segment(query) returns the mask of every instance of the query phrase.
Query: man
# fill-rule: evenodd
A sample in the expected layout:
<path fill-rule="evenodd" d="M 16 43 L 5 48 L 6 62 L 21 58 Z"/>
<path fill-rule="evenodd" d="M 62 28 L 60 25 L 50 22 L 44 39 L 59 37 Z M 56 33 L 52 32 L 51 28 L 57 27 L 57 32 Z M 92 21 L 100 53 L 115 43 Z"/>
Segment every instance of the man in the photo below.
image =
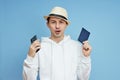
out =
<path fill-rule="evenodd" d="M 24 80 L 36 80 L 38 71 L 39 71 L 40 80 L 88 80 L 89 78 L 90 73 L 91 69 L 91 61 L 90 57 L 91 47 L 88 42 L 89 41 L 84 41 L 84 44 L 82 45 L 81 46 L 80 42 L 72 40 L 69 35 L 65 35 L 64 32 L 67 27 L 69 24 L 67 13 L 67 12 L 64 8 L 60 7 L 54 7 L 48 16 L 44 16 L 44 17 L 47 21 L 47 25 L 51 32 L 51 36 L 49 37 L 44 37 L 40 43 L 39 40 L 34 41 L 30 46 L 29 51 L 27 57 L 24 62 L 23 69 L 23 74 Z M 36 52 L 37 49 L 40 49 L 37 53 Z"/>

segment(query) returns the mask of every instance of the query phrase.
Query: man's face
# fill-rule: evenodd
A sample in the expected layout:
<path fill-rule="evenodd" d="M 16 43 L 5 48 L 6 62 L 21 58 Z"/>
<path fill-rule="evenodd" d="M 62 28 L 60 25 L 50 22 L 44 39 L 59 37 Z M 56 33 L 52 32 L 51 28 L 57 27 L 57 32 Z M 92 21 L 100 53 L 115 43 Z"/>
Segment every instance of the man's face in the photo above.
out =
<path fill-rule="evenodd" d="M 60 38 L 64 36 L 64 32 L 67 26 L 67 25 L 66 21 L 60 18 L 55 17 L 51 17 L 50 16 L 49 21 L 47 24 L 51 32 L 51 37 L 58 38 Z"/>

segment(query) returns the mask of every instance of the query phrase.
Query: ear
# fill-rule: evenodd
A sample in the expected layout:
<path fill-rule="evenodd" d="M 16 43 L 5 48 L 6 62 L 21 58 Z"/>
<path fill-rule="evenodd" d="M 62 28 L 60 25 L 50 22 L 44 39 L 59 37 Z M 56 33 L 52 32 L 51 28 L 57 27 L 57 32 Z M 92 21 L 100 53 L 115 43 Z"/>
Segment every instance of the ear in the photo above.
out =
<path fill-rule="evenodd" d="M 50 23 L 46 22 L 47 27 L 49 28 L 49 24 Z"/>

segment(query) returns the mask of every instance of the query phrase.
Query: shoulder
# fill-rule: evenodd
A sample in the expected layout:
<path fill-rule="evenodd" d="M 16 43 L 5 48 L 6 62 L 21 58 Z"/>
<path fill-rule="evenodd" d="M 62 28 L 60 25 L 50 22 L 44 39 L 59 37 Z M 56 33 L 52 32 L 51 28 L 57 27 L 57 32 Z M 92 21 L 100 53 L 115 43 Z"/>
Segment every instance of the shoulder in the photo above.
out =
<path fill-rule="evenodd" d="M 82 45 L 79 41 L 71 39 L 70 42 L 72 44 L 77 46 L 81 46 Z"/>
<path fill-rule="evenodd" d="M 81 43 L 78 41 L 71 38 L 70 35 L 66 35 L 68 36 L 65 36 L 64 42 L 66 43 L 64 44 L 68 44 L 76 46 L 81 46 Z"/>

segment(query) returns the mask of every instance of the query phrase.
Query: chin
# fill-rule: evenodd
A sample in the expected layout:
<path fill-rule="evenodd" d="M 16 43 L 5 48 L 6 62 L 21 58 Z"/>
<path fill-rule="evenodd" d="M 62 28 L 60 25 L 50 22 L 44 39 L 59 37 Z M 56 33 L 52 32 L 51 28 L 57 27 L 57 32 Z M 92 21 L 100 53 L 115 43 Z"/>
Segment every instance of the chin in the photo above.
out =
<path fill-rule="evenodd" d="M 60 34 L 56 34 L 55 37 L 58 38 L 62 37 L 62 35 Z"/>

